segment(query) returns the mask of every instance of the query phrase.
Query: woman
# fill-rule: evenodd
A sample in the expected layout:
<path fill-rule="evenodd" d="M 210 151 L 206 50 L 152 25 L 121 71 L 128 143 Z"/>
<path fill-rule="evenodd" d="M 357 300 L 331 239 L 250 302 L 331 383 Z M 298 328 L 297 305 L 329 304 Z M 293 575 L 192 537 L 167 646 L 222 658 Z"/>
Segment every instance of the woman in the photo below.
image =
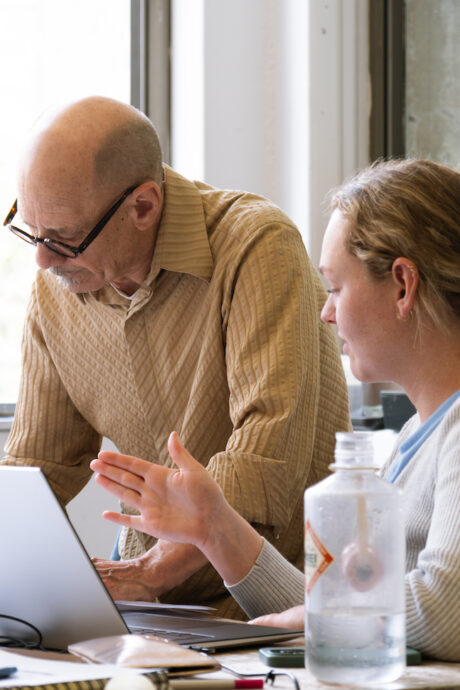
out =
<path fill-rule="evenodd" d="M 403 388 L 418 411 L 401 430 L 393 453 L 382 469 L 383 476 L 404 489 L 407 552 L 405 584 L 406 588 L 407 643 L 428 655 L 443 660 L 460 661 L 460 308 L 460 173 L 426 160 L 377 162 L 332 194 L 332 213 L 323 241 L 320 270 L 330 285 L 329 295 L 321 314 L 322 321 L 336 324 L 355 377 L 363 381 L 394 381 Z M 174 432 L 169 439 L 169 451 L 178 471 L 155 466 L 140 460 L 103 451 L 91 464 L 99 483 L 120 499 L 140 512 L 139 517 L 104 512 L 105 518 L 159 537 L 196 544 L 221 574 L 231 592 L 251 617 L 293 606 L 285 612 L 262 617 L 259 622 L 303 628 L 303 601 L 303 576 L 234 511 L 204 468 L 187 453 Z"/>

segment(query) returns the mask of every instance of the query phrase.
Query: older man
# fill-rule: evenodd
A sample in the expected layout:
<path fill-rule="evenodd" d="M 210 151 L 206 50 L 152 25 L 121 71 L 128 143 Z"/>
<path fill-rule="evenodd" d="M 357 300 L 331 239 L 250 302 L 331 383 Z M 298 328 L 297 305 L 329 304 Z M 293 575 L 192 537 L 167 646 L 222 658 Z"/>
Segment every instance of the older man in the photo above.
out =
<path fill-rule="evenodd" d="M 171 431 L 176 430 L 187 449 L 217 479 L 230 503 L 293 563 L 302 565 L 302 497 L 304 488 L 324 476 L 333 451 L 335 431 L 349 426 L 346 388 L 333 332 L 318 319 L 325 295 L 293 223 L 270 201 L 241 191 L 226 191 L 188 180 L 162 164 L 160 145 L 152 123 L 136 109 L 109 99 L 94 97 L 72 104 L 41 121 L 26 149 L 19 175 L 18 200 L 5 222 L 15 234 L 35 245 L 38 270 L 24 329 L 22 383 L 4 464 L 41 465 L 62 503 L 70 501 L 90 478 L 89 462 L 98 452 L 103 435 L 111 439 L 121 452 L 163 464 L 171 464 L 166 445 Z M 119 540 L 120 562 L 97 561 L 98 570 L 115 598 L 210 603 L 223 615 L 243 617 L 217 575 L 194 546 L 153 539 L 124 528 Z"/>

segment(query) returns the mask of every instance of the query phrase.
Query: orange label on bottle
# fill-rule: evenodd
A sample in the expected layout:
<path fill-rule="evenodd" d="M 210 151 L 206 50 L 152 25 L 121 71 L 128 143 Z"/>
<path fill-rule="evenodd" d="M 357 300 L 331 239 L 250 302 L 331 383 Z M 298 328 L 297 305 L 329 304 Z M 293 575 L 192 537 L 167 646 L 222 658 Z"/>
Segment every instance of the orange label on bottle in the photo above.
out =
<path fill-rule="evenodd" d="M 308 519 L 305 524 L 305 587 L 307 594 L 310 594 L 314 585 L 320 577 L 334 560 L 333 556 L 329 552 L 314 531 Z"/>

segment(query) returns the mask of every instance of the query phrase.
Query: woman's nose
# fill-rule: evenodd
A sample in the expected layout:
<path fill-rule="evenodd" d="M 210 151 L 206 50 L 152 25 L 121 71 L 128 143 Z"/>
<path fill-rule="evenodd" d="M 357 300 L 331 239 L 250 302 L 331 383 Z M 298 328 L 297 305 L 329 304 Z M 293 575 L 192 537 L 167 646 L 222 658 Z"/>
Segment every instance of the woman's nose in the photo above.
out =
<path fill-rule="evenodd" d="M 320 318 L 325 323 L 336 324 L 335 317 L 335 308 L 332 303 L 332 296 L 328 294 L 328 297 L 321 311 Z"/>

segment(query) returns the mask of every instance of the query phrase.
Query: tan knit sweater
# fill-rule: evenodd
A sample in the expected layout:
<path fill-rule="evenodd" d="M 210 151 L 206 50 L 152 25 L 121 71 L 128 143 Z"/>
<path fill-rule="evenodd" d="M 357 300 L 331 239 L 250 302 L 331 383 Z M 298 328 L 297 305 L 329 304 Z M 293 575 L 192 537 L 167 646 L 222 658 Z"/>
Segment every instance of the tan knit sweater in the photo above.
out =
<path fill-rule="evenodd" d="M 333 454 L 335 430 L 348 428 L 346 387 L 333 332 L 318 319 L 325 294 L 306 254 L 299 232 L 278 208 L 263 198 L 241 192 L 219 190 L 198 182 L 191 182 L 167 168 L 165 204 L 150 273 L 131 301 L 108 286 L 99 292 L 76 295 L 60 287 L 52 275 L 39 270 L 32 292 L 23 338 L 23 373 L 17 408 L 4 462 L 42 466 L 62 503 L 66 503 L 83 488 L 90 476 L 89 462 L 98 453 L 102 435 L 111 439 L 121 452 L 171 466 L 166 444 L 170 432 L 176 429 L 184 446 L 216 477 L 230 503 L 299 567 L 302 561 L 302 495 L 306 486 L 324 477 Z M 218 603 L 221 614 L 239 616 L 216 573 L 208 565 L 162 598 L 169 601 Z M 138 555 L 155 542 L 152 538 L 125 529 L 119 544 L 123 559 Z"/>

